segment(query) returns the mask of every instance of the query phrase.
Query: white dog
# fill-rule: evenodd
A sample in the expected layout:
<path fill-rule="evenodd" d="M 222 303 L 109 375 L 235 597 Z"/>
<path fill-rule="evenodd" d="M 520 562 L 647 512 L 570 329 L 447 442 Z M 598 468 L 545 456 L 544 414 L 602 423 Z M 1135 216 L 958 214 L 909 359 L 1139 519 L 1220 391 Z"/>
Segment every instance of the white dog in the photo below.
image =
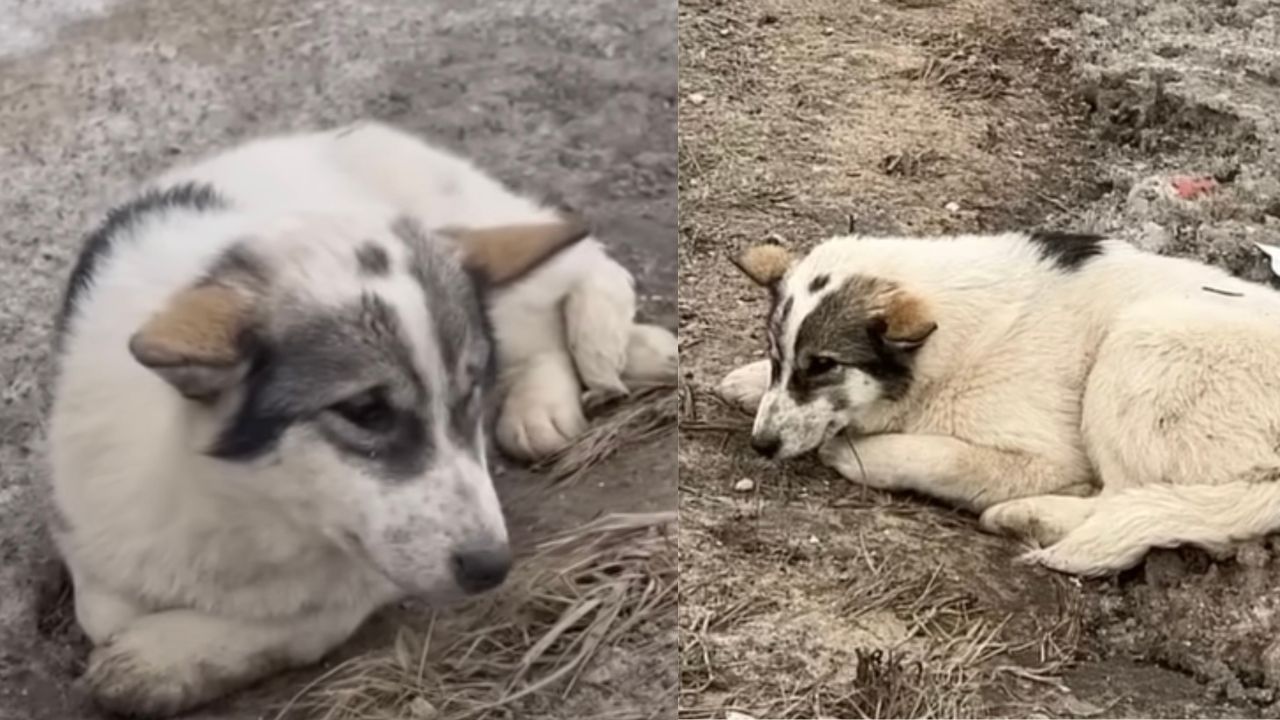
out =
<path fill-rule="evenodd" d="M 494 374 L 502 400 L 496 436 L 506 451 L 529 459 L 562 448 L 584 429 L 582 392 L 621 393 L 638 384 L 675 378 L 675 338 L 663 329 L 635 324 L 632 279 L 578 223 L 510 192 L 469 163 L 383 125 L 361 124 L 337 130 L 258 140 L 160 177 L 91 235 L 73 271 L 59 323 L 58 373 L 50 431 L 56 541 L 74 579 L 77 618 L 94 644 L 84 682 L 103 708 L 131 715 L 167 715 L 186 710 L 282 668 L 313 662 L 350 635 L 379 606 L 410 593 L 441 604 L 501 584 L 510 566 L 507 532 L 485 459 L 484 396 Z"/>
<path fill-rule="evenodd" d="M 916 491 L 980 513 L 983 528 L 1020 535 L 1041 546 L 1027 558 L 1064 572 L 1086 575 L 1108 574 L 1138 564 L 1150 548 L 1194 544 L 1221 552 L 1233 541 L 1280 530 L 1280 294 L 1200 263 L 1144 253 L 1122 242 L 1093 236 L 1050 233 L 965 236 L 946 239 L 841 237 L 824 242 L 797 263 L 777 245 L 751 248 L 737 265 L 774 295 L 769 321 L 770 358 L 730 372 L 719 389 L 723 396 L 757 412 L 751 444 L 766 457 L 787 458 L 818 448 L 823 461 L 846 477 L 878 488 Z"/>

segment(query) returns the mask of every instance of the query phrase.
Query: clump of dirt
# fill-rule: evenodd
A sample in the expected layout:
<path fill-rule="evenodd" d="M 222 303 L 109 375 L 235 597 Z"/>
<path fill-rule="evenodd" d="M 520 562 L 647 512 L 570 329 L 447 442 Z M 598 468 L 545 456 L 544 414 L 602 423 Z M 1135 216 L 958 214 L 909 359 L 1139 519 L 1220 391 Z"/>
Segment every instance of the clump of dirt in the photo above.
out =
<path fill-rule="evenodd" d="M 811 462 L 766 464 L 745 447 L 749 419 L 717 401 L 710 390 L 728 369 L 763 355 L 766 296 L 738 276 L 726 256 L 768 237 L 802 251 L 833 233 L 961 232 L 1044 226 L 1103 231 L 1158 253 L 1198 257 L 1253 281 L 1277 283 L 1259 243 L 1280 245 L 1280 64 L 1273 48 L 1280 16 L 1266 0 L 1196 4 L 1134 0 L 1080 0 L 1070 9 L 1029 2 L 953 1 L 687 0 L 681 3 L 681 447 L 681 718 L 720 718 L 729 710 L 770 717 L 1132 717 L 1237 717 L 1279 714 L 1280 645 L 1274 645 L 1280 562 L 1269 545 L 1247 546 L 1232 560 L 1188 550 L 1156 552 L 1143 568 L 1106 581 L 1080 581 L 1021 566 L 1012 543 L 978 533 L 972 518 L 924 501 L 857 488 Z"/>

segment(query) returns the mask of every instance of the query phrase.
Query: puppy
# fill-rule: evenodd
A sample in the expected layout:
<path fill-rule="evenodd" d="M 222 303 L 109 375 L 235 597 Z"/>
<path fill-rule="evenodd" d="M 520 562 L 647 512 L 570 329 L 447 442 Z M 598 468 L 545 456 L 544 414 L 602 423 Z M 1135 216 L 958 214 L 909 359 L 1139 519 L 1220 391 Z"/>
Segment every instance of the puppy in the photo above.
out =
<path fill-rule="evenodd" d="M 534 459 L 563 447 L 584 429 L 580 395 L 585 392 L 625 393 L 634 385 L 674 378 L 676 340 L 665 329 L 635 324 L 632 280 L 580 223 L 515 195 L 465 161 L 388 126 L 366 123 L 334 130 L 258 140 L 162 175 L 91 234 L 73 270 L 58 322 L 57 377 L 49 431 L 55 538 L 74 580 L 76 617 L 94 645 L 83 682 L 102 707 L 121 714 L 162 717 L 190 709 L 283 668 L 311 663 L 344 640 L 378 607 L 410 594 L 440 605 L 500 585 L 511 563 L 507 532 L 488 469 L 485 406 L 491 386 L 502 403 L 496 438 L 513 455 Z"/>
<path fill-rule="evenodd" d="M 1220 551 L 1234 541 L 1280 530 L 1280 294 L 1197 262 L 1147 254 L 1125 243 L 1090 235 L 1016 233 L 941 239 L 840 237 L 824 242 L 798 262 L 779 246 L 752 247 L 736 263 L 773 297 L 768 323 L 769 358 L 735 370 L 720 384 L 721 395 L 756 413 L 751 445 L 767 458 L 786 459 L 818 448 L 821 460 L 848 478 L 880 489 L 915 491 L 979 513 L 983 528 L 1018 535 L 1040 546 L 1026 558 L 1067 574 L 1104 575 L 1138 564 L 1150 548 L 1194 544 Z"/>

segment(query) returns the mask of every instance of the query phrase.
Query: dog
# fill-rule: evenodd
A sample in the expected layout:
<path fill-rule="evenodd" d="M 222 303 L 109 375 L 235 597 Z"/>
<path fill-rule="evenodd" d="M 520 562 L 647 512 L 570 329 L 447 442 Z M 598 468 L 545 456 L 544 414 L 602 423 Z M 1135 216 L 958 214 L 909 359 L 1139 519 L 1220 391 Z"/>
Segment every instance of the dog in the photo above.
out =
<path fill-rule="evenodd" d="M 798 261 L 779 245 L 752 246 L 735 263 L 773 297 L 768 319 L 769 357 L 729 372 L 718 388 L 721 396 L 755 414 L 751 444 L 762 455 L 780 460 L 817 449 L 821 461 L 852 481 L 890 491 L 913 491 L 980 514 L 981 528 L 1025 539 L 1035 547 L 1022 558 L 1065 573 L 1087 576 L 1110 575 L 1139 564 L 1149 549 L 1191 544 L 1224 553 L 1235 542 L 1280 529 L 1280 294 L 1202 263 L 1146 253 L 1122 241 L 1086 234 L 1039 232 L 933 238 L 848 236 L 828 239 Z"/>
<path fill-rule="evenodd" d="M 73 268 L 57 323 L 57 369 L 49 427 L 54 539 L 73 579 L 76 619 L 93 644 L 82 686 L 110 713 L 166 717 L 211 701 L 279 670 L 313 663 L 347 638 L 377 608 L 411 595 L 441 606 L 502 584 L 512 562 L 505 520 L 489 472 L 487 399 L 501 399 L 495 432 L 500 447 L 520 459 L 542 459 L 584 432 L 583 395 L 622 395 L 642 385 L 675 379 L 675 335 L 658 327 L 636 323 L 633 280 L 577 219 L 516 194 L 463 159 L 393 127 L 367 121 L 336 129 L 260 138 L 162 174 L 91 233 Z"/>

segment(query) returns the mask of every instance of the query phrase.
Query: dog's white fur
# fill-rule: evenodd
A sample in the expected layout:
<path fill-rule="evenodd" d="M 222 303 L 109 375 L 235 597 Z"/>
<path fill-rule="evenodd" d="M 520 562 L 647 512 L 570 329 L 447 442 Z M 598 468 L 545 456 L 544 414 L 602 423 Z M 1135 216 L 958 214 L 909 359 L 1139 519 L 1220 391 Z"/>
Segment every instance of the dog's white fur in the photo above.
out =
<path fill-rule="evenodd" d="M 293 288 L 321 307 L 334 306 L 374 290 L 398 310 L 419 366 L 440 376 L 439 351 L 431 346 L 422 290 L 402 274 L 370 279 L 357 277 L 349 253 L 360 241 L 384 235 L 391 219 L 408 213 L 428 228 L 481 227 L 557 220 L 557 213 L 511 192 L 469 163 L 388 126 L 367 123 L 338 130 L 260 139 L 161 176 L 155 187 L 191 181 L 211 184 L 235 210 L 216 214 L 156 213 L 128 229 L 93 274 L 63 337 L 50 433 L 56 537 L 74 580 L 77 618 L 95 645 L 84 682 L 109 709 L 127 713 L 167 714 L 187 709 L 283 667 L 313 662 L 350 635 L 374 609 L 410 592 L 445 603 L 459 594 L 448 574 L 446 541 L 506 542 L 505 522 L 483 458 L 458 453 L 439 429 L 436 456 L 423 478 L 398 484 L 370 480 L 303 432 L 286 433 L 275 456 L 249 465 L 219 462 L 203 454 L 226 412 L 187 400 L 129 354 L 130 337 L 172 297 L 202 277 L 230 244 L 252 238 L 251 247 L 288 271 Z M 582 391 L 617 393 L 641 383 L 675 377 L 675 339 L 665 329 L 635 324 L 632 277 L 590 238 L 567 249 L 492 297 L 489 307 L 498 353 L 502 408 L 497 427 L 499 444 L 514 454 L 533 459 L 562 448 L 583 430 Z M 408 262 L 390 242 L 394 263 Z"/>
<path fill-rule="evenodd" d="M 940 239 L 843 237 L 825 242 L 790 267 L 778 288 L 782 296 L 797 298 L 784 331 L 784 347 L 819 297 L 854 275 L 891 281 L 925 307 L 938 328 L 915 353 L 913 382 L 905 396 L 893 401 L 868 392 L 877 383 L 860 372 L 845 377 L 851 408 L 838 415 L 824 407 L 796 407 L 781 383 L 770 389 L 769 361 L 754 362 L 727 375 L 720 393 L 758 414 L 756 428 L 776 428 L 789 455 L 820 447 L 820 459 L 849 479 L 883 489 L 916 491 L 980 513 L 983 528 L 1020 535 L 1042 546 L 1026 558 L 1065 573 L 1102 575 L 1134 566 L 1149 549 L 1191 543 L 1219 551 L 1232 542 L 1280 529 L 1280 294 L 1200 263 L 1148 254 L 1116 240 L 1101 243 L 1102 253 L 1070 271 L 1058 266 L 1025 234 Z M 822 273 L 832 277 L 822 293 L 806 292 L 811 280 Z M 783 347 L 783 365 L 795 362 Z"/>

